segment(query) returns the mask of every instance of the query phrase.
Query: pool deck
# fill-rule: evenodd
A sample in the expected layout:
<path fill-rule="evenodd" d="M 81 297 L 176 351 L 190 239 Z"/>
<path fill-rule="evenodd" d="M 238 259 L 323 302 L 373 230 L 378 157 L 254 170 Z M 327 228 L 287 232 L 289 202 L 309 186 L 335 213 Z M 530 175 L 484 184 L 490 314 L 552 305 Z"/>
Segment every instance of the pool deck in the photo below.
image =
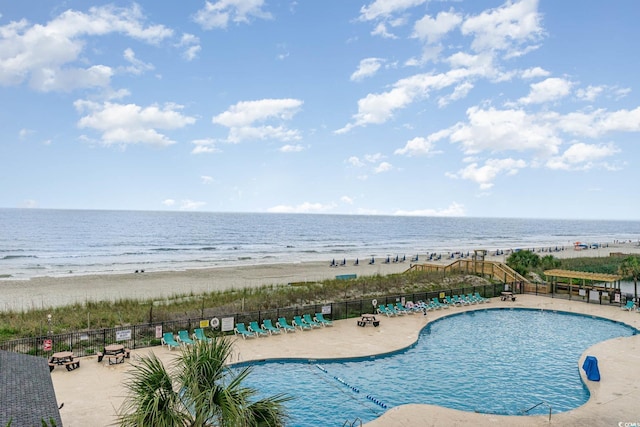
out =
<path fill-rule="evenodd" d="M 529 295 L 519 295 L 515 302 L 493 298 L 490 303 L 432 311 L 426 316 L 419 314 L 389 318 L 380 315 L 380 327 L 358 327 L 355 319 L 334 322 L 334 326 L 307 331 L 244 340 L 236 337 L 233 362 L 274 358 L 293 358 L 316 359 L 365 356 L 398 350 L 415 342 L 421 330 L 428 322 L 455 312 L 496 307 L 531 308 L 571 312 L 603 317 L 622 322 L 640 330 L 640 314 L 615 307 Z M 612 339 L 595 345 L 585 351 L 578 363 L 579 368 L 587 354 L 597 357 L 601 376 L 601 382 L 587 381 L 581 368 L 580 372 L 591 393 L 589 401 L 581 407 L 559 414 L 552 414 L 550 423 L 548 416 L 505 416 L 472 413 L 430 405 L 414 404 L 391 408 L 379 418 L 366 424 L 367 427 L 410 426 L 583 426 L 617 426 L 621 423 L 640 423 L 640 334 L 632 337 Z M 152 352 L 165 362 L 170 363 L 178 352 L 158 347 L 134 350 L 131 358 L 122 364 L 109 366 L 104 362 L 98 363 L 95 356 L 81 358 L 81 368 L 70 372 L 57 368 L 51 373 L 58 404 L 65 403 L 60 412 L 64 427 L 105 426 L 114 424 L 116 411 L 122 403 L 125 390 L 122 385 L 127 379 L 126 373 L 137 356 Z"/>

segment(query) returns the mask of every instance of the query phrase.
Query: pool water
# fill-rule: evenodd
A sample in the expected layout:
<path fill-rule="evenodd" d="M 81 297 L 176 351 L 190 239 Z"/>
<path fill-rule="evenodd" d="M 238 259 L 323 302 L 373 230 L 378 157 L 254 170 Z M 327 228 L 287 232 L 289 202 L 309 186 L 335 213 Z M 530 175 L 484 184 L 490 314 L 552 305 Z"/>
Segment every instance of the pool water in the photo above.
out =
<path fill-rule="evenodd" d="M 430 404 L 467 411 L 508 415 L 549 414 L 549 406 L 541 405 L 527 412 L 534 405 L 544 401 L 551 406 L 553 413 L 564 412 L 584 404 L 589 399 L 589 392 L 580 377 L 578 363 L 581 354 L 589 347 L 604 340 L 635 335 L 638 331 L 632 327 L 605 319 L 567 313 L 524 309 L 483 309 L 458 313 L 433 321 L 421 331 L 417 343 L 409 348 L 388 356 L 334 360 L 284 360 L 255 363 L 252 372 L 246 380 L 246 385 L 257 388 L 262 396 L 284 392 L 296 397 L 287 406 L 291 418 L 288 427 L 339 426 L 359 418 L 364 424 L 378 417 L 391 407 L 412 403 Z"/>

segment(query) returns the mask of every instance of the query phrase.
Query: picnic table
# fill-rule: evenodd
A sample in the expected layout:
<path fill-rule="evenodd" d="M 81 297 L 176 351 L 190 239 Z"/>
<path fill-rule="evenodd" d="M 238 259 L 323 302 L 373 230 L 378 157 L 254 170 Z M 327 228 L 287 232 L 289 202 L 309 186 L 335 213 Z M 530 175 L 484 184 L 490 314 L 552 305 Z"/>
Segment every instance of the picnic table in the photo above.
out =
<path fill-rule="evenodd" d="M 514 301 L 516 300 L 516 296 L 512 293 L 514 292 L 507 291 L 503 291 L 505 292 L 501 292 L 501 301 L 507 301 L 509 300 Z"/>
<path fill-rule="evenodd" d="M 130 357 L 130 350 L 125 348 L 123 344 L 111 344 L 106 346 L 105 346 L 102 352 L 98 352 L 98 362 L 102 362 L 103 359 L 106 355 L 109 365 L 124 363 L 124 359 Z"/>
<path fill-rule="evenodd" d="M 50 357 L 48 364 L 51 372 L 57 366 L 65 366 L 68 371 L 70 371 L 80 367 L 80 360 L 74 360 L 74 354 L 70 351 L 64 351 L 55 353 Z"/>
<path fill-rule="evenodd" d="M 375 315 L 371 314 L 361 314 L 361 319 L 357 322 L 358 326 L 364 327 L 368 325 L 372 325 L 375 327 L 379 326 L 380 322 L 380 321 L 376 319 Z"/>

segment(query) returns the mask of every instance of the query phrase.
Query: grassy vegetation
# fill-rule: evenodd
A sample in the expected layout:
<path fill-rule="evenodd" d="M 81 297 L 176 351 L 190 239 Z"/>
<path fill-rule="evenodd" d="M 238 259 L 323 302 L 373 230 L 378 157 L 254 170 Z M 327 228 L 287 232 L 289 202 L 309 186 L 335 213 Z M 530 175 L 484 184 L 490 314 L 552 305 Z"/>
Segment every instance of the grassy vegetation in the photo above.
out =
<path fill-rule="evenodd" d="M 199 294 L 175 295 L 169 298 L 141 300 L 123 299 L 113 302 L 90 302 L 46 309 L 0 312 L 0 342 L 23 337 L 30 337 L 46 335 L 50 327 L 54 334 L 60 333 L 173 320 L 183 318 L 197 318 L 214 309 L 216 315 L 220 315 L 302 305 L 373 297 L 403 293 L 422 292 L 442 289 L 455 288 L 464 282 L 465 277 L 449 276 L 444 281 L 441 273 L 411 272 L 402 274 L 366 276 L 351 280 L 327 280 L 316 283 L 298 283 L 294 286 L 286 285 L 272 285 L 255 288 L 246 288 Z M 50 313 L 52 321 L 50 326 L 47 317 Z"/>

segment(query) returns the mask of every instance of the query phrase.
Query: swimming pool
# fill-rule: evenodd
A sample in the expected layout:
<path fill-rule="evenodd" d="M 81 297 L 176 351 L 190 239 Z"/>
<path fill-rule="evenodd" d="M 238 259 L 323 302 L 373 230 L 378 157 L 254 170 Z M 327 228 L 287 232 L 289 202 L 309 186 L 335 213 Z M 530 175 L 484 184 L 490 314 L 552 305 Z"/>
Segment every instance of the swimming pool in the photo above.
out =
<path fill-rule="evenodd" d="M 288 403 L 291 420 L 288 425 L 297 427 L 316 426 L 342 426 L 346 420 L 362 419 L 363 423 L 375 419 L 391 407 L 411 403 L 432 404 L 466 411 L 510 415 L 522 415 L 524 411 L 543 401 L 551 405 L 554 414 L 579 407 L 589 399 L 589 393 L 580 376 L 577 361 L 587 348 L 606 339 L 635 335 L 637 330 L 624 324 L 600 318 L 561 312 L 511 309 L 485 309 L 455 313 L 432 322 L 423 329 L 416 344 L 407 349 L 386 356 L 335 360 L 281 360 L 256 363 L 246 383 L 266 395 L 285 392 L 295 396 L 295 400 Z M 541 405 L 526 414 L 548 414 L 548 406 Z"/>

